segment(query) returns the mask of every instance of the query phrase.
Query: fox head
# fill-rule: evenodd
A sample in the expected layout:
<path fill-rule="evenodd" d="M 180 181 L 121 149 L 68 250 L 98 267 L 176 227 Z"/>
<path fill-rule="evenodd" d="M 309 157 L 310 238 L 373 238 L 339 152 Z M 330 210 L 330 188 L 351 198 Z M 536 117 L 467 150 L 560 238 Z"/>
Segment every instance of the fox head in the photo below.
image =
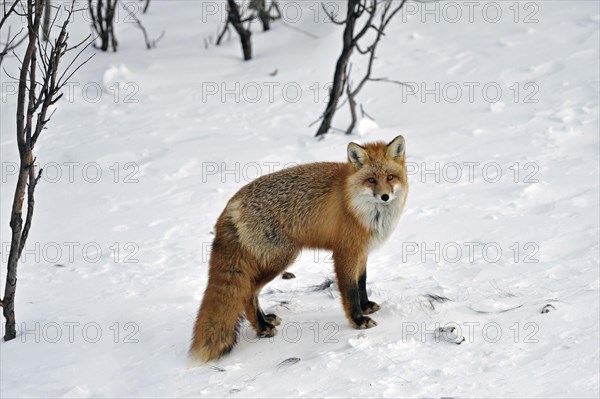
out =
<path fill-rule="evenodd" d="M 399 201 L 404 204 L 408 188 L 405 158 L 405 140 L 401 134 L 388 144 L 381 142 L 370 143 L 363 146 L 353 143 L 348 144 L 348 159 L 355 171 L 351 178 L 350 194 L 357 200 L 369 204 L 385 206 L 395 204 Z"/>

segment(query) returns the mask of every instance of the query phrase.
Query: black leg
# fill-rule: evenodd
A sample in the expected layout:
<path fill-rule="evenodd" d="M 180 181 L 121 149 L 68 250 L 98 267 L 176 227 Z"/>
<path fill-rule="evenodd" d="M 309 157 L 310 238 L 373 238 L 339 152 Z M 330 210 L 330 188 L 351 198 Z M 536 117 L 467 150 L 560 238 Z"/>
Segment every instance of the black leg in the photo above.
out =
<path fill-rule="evenodd" d="M 270 323 L 266 321 L 264 314 L 260 308 L 258 308 L 256 313 L 257 321 L 259 328 L 260 331 L 263 331 L 269 328 L 275 327 Z"/>
<path fill-rule="evenodd" d="M 367 274 L 366 269 L 359 279 L 358 284 L 360 300 L 361 310 L 363 314 L 370 314 L 375 312 L 381 308 L 376 302 L 369 301 L 366 290 L 366 282 Z"/>
<path fill-rule="evenodd" d="M 366 263 L 366 257 L 345 248 L 341 248 L 333 251 L 334 265 L 343 306 L 347 317 L 353 327 L 359 329 L 364 329 L 373 327 L 378 324 L 369 317 L 364 315 L 361 305 L 361 290 L 359 287 L 359 276 L 352 272 L 354 270 L 363 270 Z"/>
<path fill-rule="evenodd" d="M 366 281 L 367 275 L 366 270 L 361 276 L 359 279 L 358 283 L 360 298 L 361 305 L 363 306 L 369 302 L 366 290 Z"/>
<path fill-rule="evenodd" d="M 377 323 L 369 317 L 363 315 L 364 313 L 361 307 L 361 303 L 360 299 L 361 295 L 359 286 L 357 283 L 346 291 L 349 305 L 351 317 L 355 325 L 355 328 L 361 329 L 370 328 L 377 325 Z"/>
<path fill-rule="evenodd" d="M 265 314 L 260 306 L 257 296 L 255 299 L 257 312 L 256 313 L 257 317 L 257 321 L 260 329 L 263 330 L 266 328 L 271 328 L 274 326 L 280 325 L 281 319 L 277 315 L 273 314 Z"/>

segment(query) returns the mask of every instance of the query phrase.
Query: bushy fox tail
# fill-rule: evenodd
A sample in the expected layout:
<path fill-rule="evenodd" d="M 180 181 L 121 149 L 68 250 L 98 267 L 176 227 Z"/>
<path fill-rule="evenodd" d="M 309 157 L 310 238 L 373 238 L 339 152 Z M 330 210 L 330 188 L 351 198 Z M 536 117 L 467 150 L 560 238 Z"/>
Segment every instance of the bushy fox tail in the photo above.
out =
<path fill-rule="evenodd" d="M 206 362 L 217 358 L 231 351 L 237 341 L 239 326 L 244 308 L 244 303 L 242 297 L 231 291 L 233 286 L 209 279 L 208 285 L 195 323 L 190 351 L 192 359 Z"/>
<path fill-rule="evenodd" d="M 213 245 L 213 251 L 211 255 L 208 284 L 198 314 L 194 328 L 190 354 L 192 359 L 206 362 L 217 358 L 229 352 L 237 342 L 239 325 L 245 310 L 245 305 L 253 298 L 251 281 L 246 272 L 246 266 L 235 246 L 233 251 L 225 251 L 222 245 Z"/>

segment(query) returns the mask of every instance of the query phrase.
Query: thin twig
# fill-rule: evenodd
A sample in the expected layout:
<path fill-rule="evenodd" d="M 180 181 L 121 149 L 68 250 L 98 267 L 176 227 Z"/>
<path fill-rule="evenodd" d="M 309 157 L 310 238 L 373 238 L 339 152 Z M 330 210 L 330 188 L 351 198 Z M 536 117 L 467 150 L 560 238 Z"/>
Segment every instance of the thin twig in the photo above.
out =
<path fill-rule="evenodd" d="M 344 25 L 347 23 L 348 19 L 345 19 L 341 21 L 336 20 L 334 14 L 333 16 L 333 11 L 331 12 L 328 11 L 326 5 L 323 3 L 321 3 L 322 8 L 325 13 L 330 21 L 335 24 L 338 25 Z"/>
<path fill-rule="evenodd" d="M 3 16 L 0 20 L 0 30 L 9 17 L 14 11 L 16 15 L 17 14 L 19 14 L 14 10 L 16 9 L 16 5 L 21 1 L 19 0 L 15 0 L 12 4 L 8 11 L 4 10 Z M 6 4 L 7 3 L 3 3 L 4 8 Z"/>
<path fill-rule="evenodd" d="M 156 47 L 157 43 L 161 40 L 165 33 L 165 31 L 162 32 L 157 39 L 151 40 L 149 38 L 146 29 L 139 19 L 135 15 L 125 4 L 122 4 L 124 9 L 128 12 L 130 17 L 133 19 L 137 26 L 143 33 L 147 49 L 151 49 Z"/>

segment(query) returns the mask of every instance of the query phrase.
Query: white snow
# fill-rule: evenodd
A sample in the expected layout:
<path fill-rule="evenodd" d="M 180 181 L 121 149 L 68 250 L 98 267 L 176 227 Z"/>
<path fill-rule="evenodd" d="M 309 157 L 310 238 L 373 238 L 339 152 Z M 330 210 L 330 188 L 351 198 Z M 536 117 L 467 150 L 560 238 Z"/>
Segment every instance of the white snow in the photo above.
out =
<path fill-rule="evenodd" d="M 327 89 L 341 44 L 342 27 L 327 22 L 318 2 L 282 2 L 287 23 L 274 22 L 270 33 L 253 28 L 254 61 L 243 63 L 235 33 L 223 46 L 204 48 L 204 40 L 221 28 L 220 13 L 209 15 L 213 6 L 222 11 L 223 3 L 152 0 L 148 14 L 140 15 L 151 37 L 167 31 L 155 50 L 146 51 L 141 33 L 132 22 L 117 24 L 118 53 L 99 53 L 78 73 L 37 145 L 35 156 L 46 172 L 37 189 L 35 215 L 23 262 L 19 265 L 16 310 L 20 336 L 0 345 L 0 396 L 5 397 L 534 397 L 599 397 L 599 349 L 599 4 L 593 1 L 412 3 L 391 25 L 379 48 L 374 75 L 410 84 L 369 83 L 358 98 L 375 122 L 360 121 L 358 137 L 334 133 L 319 141 L 313 138 L 317 126 L 308 127 L 325 108 Z M 187 355 L 194 319 L 205 287 L 213 225 L 229 198 L 244 184 L 263 173 L 306 161 L 344 161 L 348 141 L 389 140 L 402 133 L 411 169 L 409 199 L 396 231 L 368 260 L 368 293 L 382 308 L 373 315 L 379 326 L 368 330 L 353 330 L 345 319 L 335 283 L 323 291 L 312 288 L 333 277 L 331 253 L 307 250 L 290 269 L 298 278 L 272 281 L 259 297 L 263 308 L 283 318 L 277 337 L 258 340 L 246 324 L 239 343 L 230 354 L 209 366 L 189 367 Z M 0 283 L 4 288 L 16 160 L 14 83 L 2 72 L 0 233 L 2 264 Z M 88 21 L 76 16 L 71 35 L 74 44 L 89 32 Z M 350 119 L 344 106 L 333 124 L 344 131 Z M 18 61 L 7 57 L 2 67 L 14 74 Z M 493 23 L 497 6 L 503 14 Z"/>
<path fill-rule="evenodd" d="M 373 130 L 379 128 L 379 127 L 375 121 L 374 121 L 370 118 L 366 117 L 362 117 L 358 122 L 356 129 L 356 134 L 362 137 L 367 135 Z"/>
<path fill-rule="evenodd" d="M 117 66 L 110 65 L 105 71 L 103 75 L 103 88 L 106 92 L 110 92 L 118 89 L 123 90 L 125 89 L 125 84 L 128 82 L 133 82 L 135 79 L 131 75 L 131 73 L 128 69 L 124 64 L 121 64 Z"/>

